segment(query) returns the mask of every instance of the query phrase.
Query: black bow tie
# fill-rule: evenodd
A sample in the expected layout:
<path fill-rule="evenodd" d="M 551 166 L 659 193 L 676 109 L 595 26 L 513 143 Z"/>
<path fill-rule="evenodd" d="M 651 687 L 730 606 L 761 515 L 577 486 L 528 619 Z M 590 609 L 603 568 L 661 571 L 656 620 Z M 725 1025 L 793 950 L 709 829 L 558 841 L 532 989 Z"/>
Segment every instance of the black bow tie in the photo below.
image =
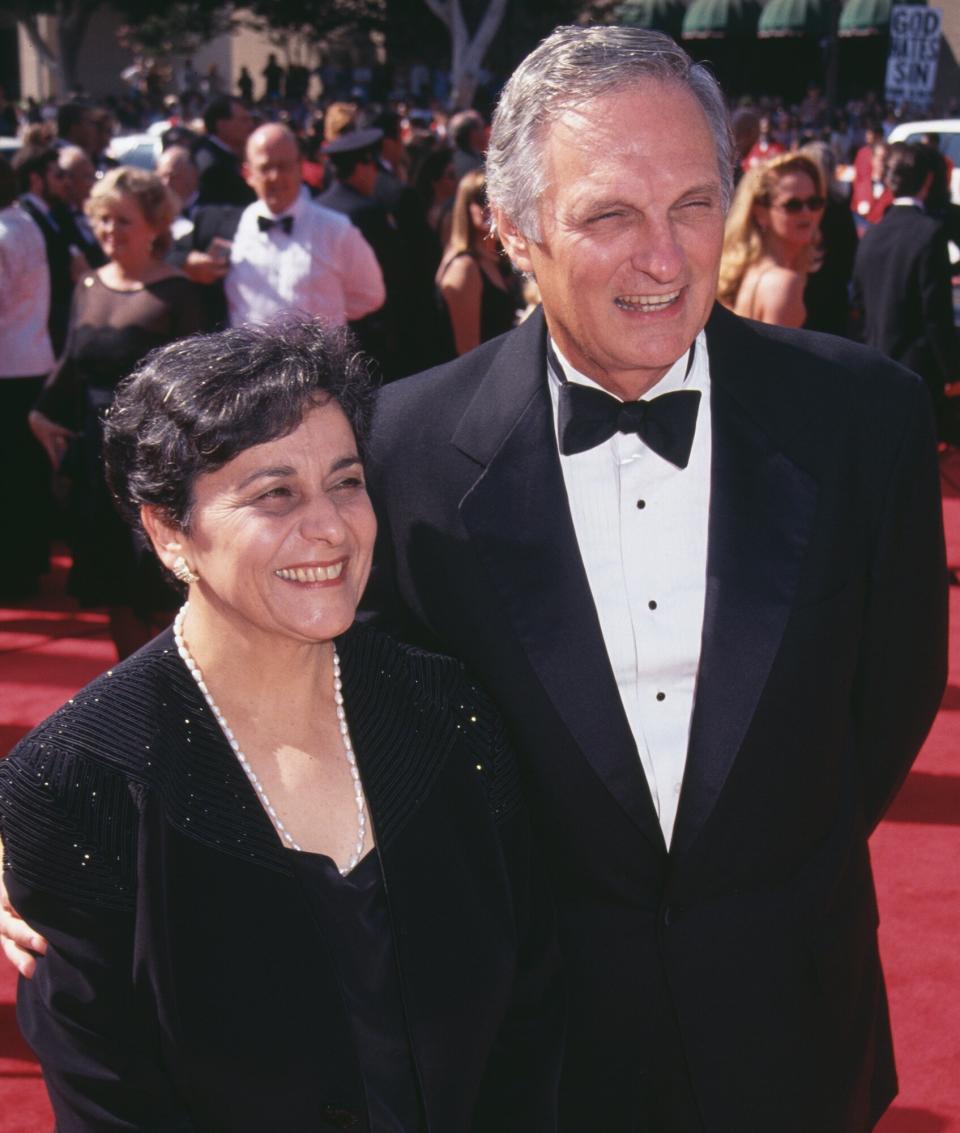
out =
<path fill-rule="evenodd" d="M 258 214 L 257 221 L 260 232 L 268 232 L 278 225 L 288 236 L 291 233 L 294 219 L 292 215 L 288 215 L 277 219 L 272 219 Z"/>
<path fill-rule="evenodd" d="M 688 465 L 701 393 L 695 390 L 672 391 L 646 401 L 622 402 L 601 390 L 567 381 L 560 388 L 559 411 L 560 448 L 564 455 L 580 453 L 602 444 L 618 432 L 636 434 L 652 450 L 681 469 Z"/>

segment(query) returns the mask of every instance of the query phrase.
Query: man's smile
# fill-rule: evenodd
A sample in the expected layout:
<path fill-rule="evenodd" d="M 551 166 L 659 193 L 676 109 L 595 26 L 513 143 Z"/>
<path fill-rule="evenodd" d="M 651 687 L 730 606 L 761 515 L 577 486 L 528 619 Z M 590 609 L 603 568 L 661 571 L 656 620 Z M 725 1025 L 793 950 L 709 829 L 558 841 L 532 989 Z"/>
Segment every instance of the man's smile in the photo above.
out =
<path fill-rule="evenodd" d="M 630 294 L 618 296 L 614 301 L 615 305 L 622 310 L 631 312 L 636 311 L 654 313 L 665 310 L 674 304 L 680 298 L 683 288 L 668 293 L 657 295 Z"/>

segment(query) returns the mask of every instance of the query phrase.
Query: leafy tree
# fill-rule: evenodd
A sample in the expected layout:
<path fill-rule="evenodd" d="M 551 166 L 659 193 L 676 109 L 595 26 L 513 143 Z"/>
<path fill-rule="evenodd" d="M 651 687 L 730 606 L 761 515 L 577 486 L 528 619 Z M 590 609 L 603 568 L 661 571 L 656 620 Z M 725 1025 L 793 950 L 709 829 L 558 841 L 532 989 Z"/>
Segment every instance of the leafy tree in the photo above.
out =
<path fill-rule="evenodd" d="M 382 29 L 386 19 L 386 0 L 249 0 L 243 7 L 253 16 L 244 19 L 244 24 L 267 36 L 273 44 L 283 49 L 290 63 L 303 62 L 304 48 L 308 53 L 329 40 L 331 36 L 357 34 Z"/>
<path fill-rule="evenodd" d="M 114 0 L 108 5 L 130 21 L 128 28 L 131 48 L 153 56 L 191 49 L 196 44 L 211 38 L 227 28 L 232 5 L 219 0 L 195 0 L 191 4 L 175 0 Z M 77 60 L 92 14 L 103 5 L 103 0 L 7 0 L 6 11 L 22 25 L 39 58 L 54 75 L 58 94 L 62 96 L 77 88 Z M 51 43 L 41 35 L 38 18 L 44 15 L 56 16 L 56 39 Z"/>
<path fill-rule="evenodd" d="M 133 53 L 151 59 L 163 59 L 175 54 L 192 54 L 204 43 L 228 31 L 234 24 L 233 5 L 219 0 L 197 3 L 178 0 L 129 0 L 125 3 L 114 0 L 113 7 L 130 17 L 131 22 L 118 29 L 118 37 L 122 45 Z"/>

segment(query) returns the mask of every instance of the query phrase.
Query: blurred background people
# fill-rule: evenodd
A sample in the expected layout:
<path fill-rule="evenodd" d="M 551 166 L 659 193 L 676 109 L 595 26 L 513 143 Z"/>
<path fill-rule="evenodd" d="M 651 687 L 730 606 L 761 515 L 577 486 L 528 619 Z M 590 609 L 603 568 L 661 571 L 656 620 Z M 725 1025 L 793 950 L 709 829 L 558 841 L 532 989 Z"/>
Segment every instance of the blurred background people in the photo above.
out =
<path fill-rule="evenodd" d="M 814 258 L 820 221 L 826 201 L 821 169 L 811 158 L 798 154 L 783 154 L 763 164 L 751 167 L 739 184 L 726 221 L 718 290 L 718 299 L 738 315 L 781 326 L 801 327 L 805 320 L 804 290 Z"/>
<path fill-rule="evenodd" d="M 731 127 L 733 135 L 735 152 L 734 177 L 734 184 L 738 184 L 746 168 L 747 158 L 760 136 L 760 118 L 757 112 L 751 107 L 740 107 L 731 114 Z"/>
<path fill-rule="evenodd" d="M 69 145 L 81 148 L 92 158 L 97 151 L 98 137 L 97 127 L 94 120 L 92 108 L 80 102 L 68 101 L 58 107 L 56 116 L 57 128 L 57 137 L 54 144 L 57 148 Z"/>
<path fill-rule="evenodd" d="M 760 117 L 755 141 L 748 151 L 742 163 L 745 172 L 758 165 L 767 162 L 772 158 L 785 152 L 785 147 L 774 135 L 770 114 L 765 114 Z"/>
<path fill-rule="evenodd" d="M 893 198 L 886 184 L 885 171 L 888 146 L 882 138 L 873 142 L 869 152 L 869 163 L 864 174 L 857 172 L 853 184 L 851 202 L 851 208 L 855 217 L 855 221 L 861 233 L 869 226 L 879 223 L 892 203 Z"/>
<path fill-rule="evenodd" d="M 435 278 L 448 312 L 456 354 L 460 356 L 485 341 L 511 329 L 516 324 L 518 312 L 524 305 L 509 264 L 492 229 L 490 211 L 486 203 L 484 173 L 477 168 L 461 177 L 452 212 L 451 235 Z"/>
<path fill-rule="evenodd" d="M 193 283 L 164 261 L 176 206 L 174 198 L 155 174 L 125 166 L 106 174 L 91 192 L 86 209 L 108 261 L 103 267 L 84 276 L 78 286 L 65 353 L 42 390 L 30 415 L 30 425 L 56 468 L 65 465 L 73 484 L 70 503 L 73 562 L 67 588 L 83 605 L 109 607 L 112 639 L 122 659 L 150 639 L 173 607 L 174 599 L 149 555 L 133 543 L 129 530 L 116 512 L 105 482 L 102 463 L 102 422 L 117 385 L 151 349 L 202 329 L 202 306 Z"/>
<path fill-rule="evenodd" d="M 420 196 L 426 210 L 427 223 L 437 240 L 440 249 L 444 248 L 450 236 L 452 211 L 458 180 L 452 161 L 453 153 L 447 146 L 441 146 L 423 155 L 414 173 L 414 187 Z"/>
<path fill-rule="evenodd" d="M 96 180 L 95 167 L 87 152 L 78 146 L 68 145 L 59 150 L 59 164 L 63 174 L 62 189 L 63 199 L 72 221 L 79 250 L 90 268 L 98 268 L 107 261 L 83 209 Z"/>
<path fill-rule="evenodd" d="M 832 147 L 825 141 L 815 141 L 804 146 L 800 152 L 815 161 L 820 168 L 825 186 L 825 205 L 820 221 L 819 240 L 814 265 L 807 279 L 803 295 L 806 317 L 803 325 L 807 329 L 846 336 L 850 333 L 850 287 L 858 239 L 857 231 L 850 208 L 849 189 L 836 181 L 836 158 Z"/>
<path fill-rule="evenodd" d="M 171 226 L 171 234 L 175 242 L 188 236 L 193 230 L 193 214 L 197 207 L 199 174 L 189 149 L 180 145 L 171 145 L 162 152 L 156 166 L 157 175 L 167 188 L 175 194 L 178 205 L 178 212 Z"/>
<path fill-rule="evenodd" d="M 854 305 L 862 311 L 864 341 L 919 374 L 927 384 L 936 412 L 940 441 L 945 444 L 959 445 L 958 406 L 955 383 L 960 382 L 960 342 L 955 328 L 947 238 L 942 220 L 924 213 L 924 205 L 934 180 L 934 166 L 927 148 L 918 144 L 897 143 L 891 146 L 887 160 L 886 183 L 894 201 L 882 220 L 864 234 L 857 249 L 853 283 Z"/>
<path fill-rule="evenodd" d="M 211 98 L 203 113 L 205 135 L 196 145 L 193 156 L 199 172 L 198 203 L 202 205 L 246 205 L 252 202 L 255 195 L 243 176 L 241 167 L 246 143 L 254 127 L 252 116 L 244 104 L 238 99 L 228 95 Z"/>
<path fill-rule="evenodd" d="M 54 353 L 59 356 L 64 347 L 75 280 L 89 267 L 79 250 L 74 228 L 65 206 L 65 175 L 59 163 L 59 154 L 56 148 L 34 148 L 25 146 L 17 154 L 13 163 L 20 194 L 20 206 L 36 224 L 43 237 L 50 279 L 50 306 L 48 328 Z"/>
<path fill-rule="evenodd" d="M 462 179 L 466 173 L 482 167 L 486 138 L 486 125 L 481 114 L 474 110 L 464 110 L 454 115 L 449 121 L 448 136 L 454 147 L 453 160 L 454 169 L 458 179 Z"/>
<path fill-rule="evenodd" d="M 27 425 L 27 415 L 55 361 L 47 328 L 50 298 L 49 271 L 41 232 L 29 215 L 16 205 L 16 176 L 7 161 L 0 157 L 0 361 L 0 487 L 8 536 L 0 563 L 0 601 L 15 601 L 36 593 L 39 577 L 49 568 L 50 476 L 44 452 Z"/>

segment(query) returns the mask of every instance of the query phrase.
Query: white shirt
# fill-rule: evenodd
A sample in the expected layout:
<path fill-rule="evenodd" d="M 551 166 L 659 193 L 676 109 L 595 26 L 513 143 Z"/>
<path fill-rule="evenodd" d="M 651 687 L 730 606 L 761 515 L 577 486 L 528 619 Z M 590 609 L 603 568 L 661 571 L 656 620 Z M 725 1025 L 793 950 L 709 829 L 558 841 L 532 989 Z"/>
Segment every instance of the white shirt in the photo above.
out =
<path fill-rule="evenodd" d="M 13 206 L 0 210 L 0 379 L 46 375 L 53 368 L 54 358 L 47 327 L 50 299 L 50 279 L 43 235 L 34 220 L 20 208 Z"/>
<path fill-rule="evenodd" d="M 302 194 L 286 215 L 293 216 L 293 227 L 289 236 L 278 225 L 267 232 L 259 231 L 257 217 L 277 219 L 259 199 L 243 211 L 232 245 L 230 269 L 224 281 L 231 325 L 267 322 L 280 312 L 294 310 L 325 319 L 332 325 L 341 325 L 377 310 L 386 298 L 381 270 L 372 249 L 348 218 L 313 202 Z"/>
<path fill-rule="evenodd" d="M 701 390 L 694 440 L 687 468 L 680 469 L 648 448 L 635 434 L 617 434 L 596 449 L 560 458 L 575 532 L 611 665 L 667 846 L 671 841 L 684 773 L 700 655 L 705 600 L 711 452 L 710 378 L 705 336 L 699 334 L 689 375 L 686 353 L 645 396 L 646 400 L 677 389 Z M 601 388 L 576 370 L 556 351 L 568 380 Z M 551 372 L 549 383 L 556 425 L 560 382 Z"/>

